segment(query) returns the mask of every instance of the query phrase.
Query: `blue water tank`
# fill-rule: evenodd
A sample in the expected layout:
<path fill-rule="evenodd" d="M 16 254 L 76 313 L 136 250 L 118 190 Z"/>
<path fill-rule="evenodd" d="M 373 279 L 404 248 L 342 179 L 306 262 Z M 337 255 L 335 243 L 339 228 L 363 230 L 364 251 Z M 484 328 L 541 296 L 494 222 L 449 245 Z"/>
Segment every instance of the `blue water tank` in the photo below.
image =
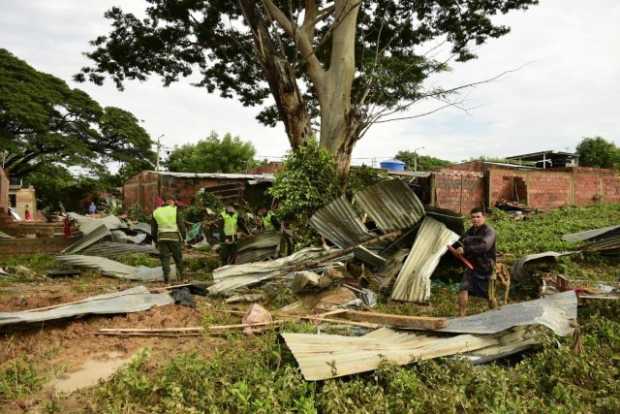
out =
<path fill-rule="evenodd" d="M 403 162 L 399 160 L 387 160 L 380 163 L 380 167 L 387 170 L 394 171 L 405 171 L 405 166 L 407 165 Z"/>

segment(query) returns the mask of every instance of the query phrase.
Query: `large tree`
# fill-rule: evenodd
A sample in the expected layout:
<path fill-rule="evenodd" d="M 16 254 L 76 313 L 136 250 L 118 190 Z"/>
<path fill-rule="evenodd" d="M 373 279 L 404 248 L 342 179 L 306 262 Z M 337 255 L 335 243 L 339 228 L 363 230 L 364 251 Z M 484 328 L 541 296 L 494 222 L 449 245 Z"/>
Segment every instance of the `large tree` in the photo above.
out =
<path fill-rule="evenodd" d="M 449 69 L 448 63 L 453 60 L 462 62 L 475 58 L 470 47 L 509 33 L 508 26 L 494 24 L 491 18 L 495 15 L 537 4 L 538 0 L 335 0 L 331 1 L 315 0 L 147 0 L 146 18 L 141 19 L 118 8 L 111 8 L 105 16 L 112 20 L 113 28 L 109 35 L 97 37 L 91 44 L 96 48 L 88 54 L 95 66 L 83 68 L 76 78 L 101 84 L 106 76 L 111 76 L 120 89 L 126 79 L 143 80 L 153 74 L 161 75 L 166 85 L 197 72 L 201 75 L 196 85 L 229 98 L 236 97 L 246 106 L 265 105 L 270 94 L 275 105 L 267 105 L 258 116 L 259 120 L 270 125 L 282 120 L 292 148 L 296 148 L 308 140 L 317 121 L 320 128 L 320 145 L 335 156 L 341 173 L 347 173 L 353 147 L 373 123 L 405 118 L 410 115 L 394 116 L 400 112 L 410 110 L 412 104 L 424 99 L 437 99 L 441 107 L 452 105 L 450 98 L 460 87 L 445 88 L 428 86 L 426 80 L 433 75 Z M 447 54 L 438 54 L 442 47 L 447 47 Z"/>
<path fill-rule="evenodd" d="M 620 168 L 620 149 L 612 142 L 600 137 L 584 137 L 576 148 L 576 152 L 579 158 L 579 165 L 584 166 L 603 168 Z"/>
<path fill-rule="evenodd" d="M 170 154 L 166 164 L 170 171 L 187 172 L 220 172 L 224 173 L 245 172 L 247 168 L 252 166 L 254 162 L 255 148 L 250 142 L 244 142 L 238 137 L 234 137 L 227 133 L 220 139 L 216 133 L 212 132 L 207 138 L 199 141 L 195 144 L 188 144 L 175 148 Z"/>
<path fill-rule="evenodd" d="M 83 91 L 71 88 L 62 80 L 52 75 L 38 71 L 6 50 L 0 48 L 0 150 L 5 168 L 15 177 L 22 177 L 44 166 L 55 164 L 67 166 L 80 166 L 92 169 L 102 169 L 103 163 L 110 161 L 132 162 L 137 159 L 152 159 L 151 140 L 148 134 L 139 124 L 134 115 L 120 108 L 110 107 L 103 108 Z"/>

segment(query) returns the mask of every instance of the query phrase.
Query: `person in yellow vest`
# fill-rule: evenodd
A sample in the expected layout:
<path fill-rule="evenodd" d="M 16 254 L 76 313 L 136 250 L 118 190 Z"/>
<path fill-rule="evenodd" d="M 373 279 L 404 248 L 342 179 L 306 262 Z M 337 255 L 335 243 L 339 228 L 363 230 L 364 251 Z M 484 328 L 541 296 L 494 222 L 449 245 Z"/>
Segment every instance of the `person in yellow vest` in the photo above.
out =
<path fill-rule="evenodd" d="M 265 208 L 260 208 L 258 213 L 260 220 L 259 225 L 265 231 L 273 231 L 276 229 L 277 225 L 273 211 L 269 210 L 269 211 Z"/>
<path fill-rule="evenodd" d="M 175 262 L 178 280 L 182 279 L 183 272 L 182 251 L 182 244 L 185 239 L 185 226 L 181 215 L 177 210 L 175 199 L 172 195 L 165 196 L 165 204 L 154 211 L 153 214 L 151 233 L 160 253 L 160 258 L 165 282 L 169 282 L 170 266 L 170 257 L 172 256 Z"/>
<path fill-rule="evenodd" d="M 234 263 L 236 252 L 236 243 L 238 235 L 238 220 L 239 216 L 233 206 L 227 206 L 225 210 L 221 211 L 220 215 L 223 220 L 223 226 L 224 242 L 221 248 L 221 258 L 224 263 Z"/>

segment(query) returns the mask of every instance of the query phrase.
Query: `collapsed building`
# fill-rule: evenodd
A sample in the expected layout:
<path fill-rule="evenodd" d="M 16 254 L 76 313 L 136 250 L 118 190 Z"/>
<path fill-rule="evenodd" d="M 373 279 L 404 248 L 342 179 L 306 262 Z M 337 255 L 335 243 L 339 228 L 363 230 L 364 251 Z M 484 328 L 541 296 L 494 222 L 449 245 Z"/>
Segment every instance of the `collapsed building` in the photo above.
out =
<path fill-rule="evenodd" d="M 127 181 L 123 187 L 123 202 L 126 209 L 130 210 L 138 206 L 145 214 L 150 214 L 157 206 L 157 200 L 169 194 L 176 196 L 181 203 L 189 204 L 199 191 L 203 190 L 212 194 L 225 203 L 236 203 L 242 200 L 260 200 L 265 194 L 265 190 L 273 184 L 274 174 L 238 174 L 216 173 L 195 173 L 152 171 L 143 171 Z"/>

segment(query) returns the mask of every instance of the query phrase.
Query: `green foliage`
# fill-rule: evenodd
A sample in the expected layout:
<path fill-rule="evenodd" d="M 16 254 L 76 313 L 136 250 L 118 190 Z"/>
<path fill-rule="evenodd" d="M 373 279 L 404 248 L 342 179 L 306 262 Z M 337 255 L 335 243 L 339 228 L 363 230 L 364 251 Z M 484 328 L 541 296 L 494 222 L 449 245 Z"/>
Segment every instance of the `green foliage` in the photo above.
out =
<path fill-rule="evenodd" d="M 620 168 L 620 149 L 613 142 L 608 141 L 601 137 L 586 137 L 579 143 L 576 149 L 576 152 L 579 158 L 579 165 L 583 166 L 603 168 Z"/>
<path fill-rule="evenodd" d="M 39 390 L 43 383 L 43 378 L 39 375 L 32 362 L 24 359 L 25 360 L 16 360 L 11 362 L 0 368 L 0 402 L 5 402 L 29 395 Z"/>
<path fill-rule="evenodd" d="M 304 381 L 292 357 L 274 332 L 253 338 L 231 335 L 227 339 L 231 344 L 205 357 L 195 353 L 182 354 L 155 367 L 156 360 L 143 353 L 126 369 L 119 372 L 107 383 L 96 390 L 91 400 L 95 412 L 222 412 L 383 413 L 431 413 L 490 412 L 494 413 L 565 412 L 619 412 L 620 399 L 615 391 L 620 387 L 620 323 L 594 313 L 583 320 L 581 329 L 584 351 L 578 355 L 572 351 L 572 337 L 559 339 L 543 332 L 541 347 L 535 352 L 526 354 L 522 361 L 511 364 L 500 363 L 477 367 L 464 360 L 449 358 L 418 362 L 402 367 L 385 364 L 376 372 L 317 383 Z M 308 332 L 308 325 L 295 324 L 284 328 L 289 332 Z M 620 304 L 605 304 L 608 315 L 617 315 Z"/>
<path fill-rule="evenodd" d="M 116 107 L 102 107 L 83 91 L 69 88 L 64 81 L 54 76 L 36 70 L 4 49 L 0 49 L 0 147 L 9 152 L 4 166 L 16 177 L 23 177 L 39 168 L 53 163 L 68 166 L 80 166 L 100 171 L 103 161 L 127 161 L 135 159 L 153 158 L 150 137 L 131 113 Z"/>
<path fill-rule="evenodd" d="M 175 148 L 171 153 L 166 163 L 170 171 L 189 172 L 220 172 L 225 173 L 244 172 L 253 166 L 254 162 L 253 158 L 256 152 L 254 146 L 249 142 L 244 142 L 238 137 L 232 137 L 228 132 L 220 139 L 216 133 L 212 132 L 208 137 L 194 144 L 188 144 Z"/>
<path fill-rule="evenodd" d="M 543 214 L 535 214 L 522 221 L 516 221 L 507 214 L 497 210 L 493 211 L 491 223 L 498 232 L 497 244 L 498 250 L 502 252 L 508 252 L 516 256 L 553 250 L 557 251 L 568 250 L 576 247 L 560 239 L 564 234 L 613 225 L 620 222 L 620 204 L 610 204 L 576 208 L 578 207 L 566 207 L 553 210 Z"/>
<path fill-rule="evenodd" d="M 199 81 L 194 85 L 227 98 L 237 98 L 246 106 L 266 105 L 272 97 L 277 105 L 265 107 L 257 116 L 260 122 L 273 126 L 279 121 L 307 119 L 318 114 L 320 85 L 315 84 L 320 77 L 309 75 L 309 67 L 329 68 L 334 62 L 331 33 L 334 28 L 343 23 L 336 6 L 332 12 L 320 13 L 316 10 L 305 10 L 311 4 L 328 11 L 327 2 L 310 2 L 275 0 L 271 4 L 295 22 L 302 15 L 322 15 L 303 30 L 283 30 L 289 25 L 280 23 L 266 7 L 268 2 L 208 0 L 176 2 L 153 0 L 146 10 L 146 18 L 140 18 L 117 7 L 110 9 L 105 16 L 111 20 L 111 32 L 92 41 L 93 51 L 87 54 L 94 66 L 84 68 L 75 78 L 80 81 L 89 80 L 100 85 L 108 75 L 120 89 L 126 80 L 143 80 L 154 74 L 161 75 L 165 86 L 198 72 Z M 445 53 L 454 56 L 454 61 L 463 62 L 476 58 L 471 48 L 507 34 L 510 28 L 491 20 L 497 15 L 525 9 L 539 2 L 535 0 L 485 0 L 453 2 L 435 0 L 431 1 L 361 1 L 355 24 L 354 67 L 348 69 L 354 78 L 350 90 L 341 92 L 352 97 L 352 107 L 356 109 L 356 122 L 373 122 L 373 108 L 400 111 L 410 108 L 405 103 L 431 97 L 446 98 L 452 91 L 424 84 L 431 75 L 449 70 L 445 57 L 438 54 L 423 53 L 431 44 L 445 44 Z M 318 45 L 311 55 L 317 65 L 299 65 L 299 54 L 306 56 L 308 51 L 297 50 L 298 44 Z M 298 117 L 300 111 L 307 112 L 308 117 Z M 294 41 L 298 34 L 306 42 Z M 287 128 L 290 135 L 298 128 Z M 255 48 L 255 42 L 260 42 L 261 48 Z M 221 22 L 236 22 L 227 26 Z"/>
<path fill-rule="evenodd" d="M 238 341 L 238 347 L 224 349 L 207 358 L 194 354 L 180 354 L 158 369 L 153 368 L 147 356 L 142 356 L 133 362 L 130 367 L 117 373 L 110 382 L 97 390 L 93 403 L 97 412 L 132 412 L 138 409 L 154 412 L 192 413 L 197 412 L 248 412 L 256 413 L 289 412 L 314 413 L 314 396 L 316 385 L 305 381 L 288 359 L 285 363 L 282 347 L 276 340 L 276 334 L 268 333 L 260 337 Z M 242 349 L 244 341 L 253 347 L 253 351 Z"/>
<path fill-rule="evenodd" d="M 276 176 L 275 182 L 269 191 L 278 203 L 278 216 L 283 217 L 293 217 L 304 224 L 315 211 L 341 194 L 338 184 L 335 162 L 332 156 L 319 146 L 316 141 L 311 140 L 296 150 L 289 152 L 285 159 L 283 168 Z"/>
<path fill-rule="evenodd" d="M 347 194 L 353 194 L 381 181 L 385 178 L 380 175 L 379 170 L 363 165 L 360 167 L 352 167 L 349 174 L 347 182 Z"/>
<path fill-rule="evenodd" d="M 453 163 L 449 161 L 426 155 L 419 155 L 415 152 L 411 151 L 400 151 L 396 154 L 395 158 L 406 163 L 407 169 L 411 170 L 426 171 L 434 171 L 452 165 Z M 417 163 L 417 169 L 416 166 L 416 161 Z"/>

